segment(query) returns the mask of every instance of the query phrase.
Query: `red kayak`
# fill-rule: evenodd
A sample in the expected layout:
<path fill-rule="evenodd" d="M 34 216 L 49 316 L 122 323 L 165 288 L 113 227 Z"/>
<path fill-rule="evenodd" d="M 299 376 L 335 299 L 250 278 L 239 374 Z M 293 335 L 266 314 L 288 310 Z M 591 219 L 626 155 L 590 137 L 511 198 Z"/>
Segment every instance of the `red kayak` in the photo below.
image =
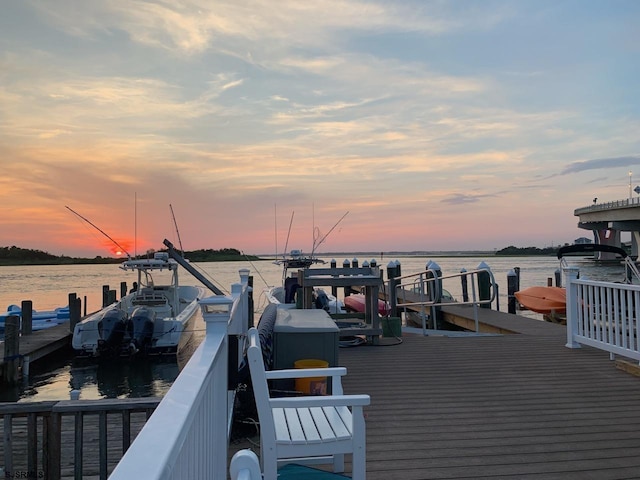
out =
<path fill-rule="evenodd" d="M 360 313 L 365 313 L 365 306 L 366 298 L 364 294 L 351 294 L 353 295 L 346 296 L 344 300 L 345 308 L 350 311 L 354 311 Z M 385 316 L 389 314 L 390 310 L 388 303 L 384 301 L 379 299 L 378 302 L 378 310 L 379 314 Z"/>
<path fill-rule="evenodd" d="M 566 292 L 565 288 L 557 287 L 552 287 L 534 286 L 515 293 L 516 298 L 522 306 L 532 311 L 543 314 L 562 313 L 566 312 Z"/>

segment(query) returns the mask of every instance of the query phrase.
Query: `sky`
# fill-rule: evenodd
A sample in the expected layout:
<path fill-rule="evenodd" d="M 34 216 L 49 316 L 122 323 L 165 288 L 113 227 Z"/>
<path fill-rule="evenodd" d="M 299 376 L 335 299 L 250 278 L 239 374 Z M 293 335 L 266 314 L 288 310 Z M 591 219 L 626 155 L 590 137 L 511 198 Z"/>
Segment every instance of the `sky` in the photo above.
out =
<path fill-rule="evenodd" d="M 592 203 L 628 199 L 630 187 L 640 184 L 640 6 L 637 0 L 436 0 L 370 1 L 228 0 L 4 0 L 0 24 L 0 245 L 42 250 L 59 256 L 111 256 L 120 250 L 134 255 L 161 248 L 165 237 L 186 250 L 235 248 L 252 255 L 300 249 L 307 252 L 494 250 L 509 246 L 553 246 L 593 235 L 578 228 L 574 210 Z"/>

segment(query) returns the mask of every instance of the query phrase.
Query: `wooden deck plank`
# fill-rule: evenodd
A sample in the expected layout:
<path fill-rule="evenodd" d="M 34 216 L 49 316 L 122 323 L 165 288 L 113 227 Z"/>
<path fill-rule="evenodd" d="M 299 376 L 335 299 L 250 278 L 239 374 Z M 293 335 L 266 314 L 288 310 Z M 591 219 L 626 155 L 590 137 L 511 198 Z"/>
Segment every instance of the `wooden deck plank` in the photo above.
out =
<path fill-rule="evenodd" d="M 517 333 L 505 335 L 476 337 L 456 337 L 404 335 L 402 344 L 394 346 L 364 346 L 339 349 L 339 364 L 348 368 L 348 374 L 343 380 L 346 393 L 369 393 L 372 404 L 364 410 L 367 416 L 367 475 L 370 480 L 417 479 L 496 479 L 510 478 L 543 480 L 568 479 L 636 479 L 640 470 L 640 384 L 638 378 L 618 369 L 607 353 L 584 347 L 574 350 L 566 348 L 565 326 L 482 309 L 483 321 Z M 248 444 L 232 444 L 230 454 Z M 383 338 L 381 344 L 394 343 L 395 339 Z"/>

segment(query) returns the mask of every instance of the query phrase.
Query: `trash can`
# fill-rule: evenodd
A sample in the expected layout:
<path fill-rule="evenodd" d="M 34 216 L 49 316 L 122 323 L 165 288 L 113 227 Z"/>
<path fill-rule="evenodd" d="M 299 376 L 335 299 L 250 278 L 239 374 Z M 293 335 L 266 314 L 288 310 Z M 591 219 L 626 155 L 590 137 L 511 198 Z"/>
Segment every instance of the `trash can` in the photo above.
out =
<path fill-rule="evenodd" d="M 302 392 L 308 395 L 327 395 L 327 377 L 308 377 L 306 378 L 299 378 L 295 379 L 295 387 L 296 391 Z M 302 359 L 294 362 L 294 367 L 297 369 L 322 368 L 328 368 L 329 364 L 327 361 L 316 359 Z"/>

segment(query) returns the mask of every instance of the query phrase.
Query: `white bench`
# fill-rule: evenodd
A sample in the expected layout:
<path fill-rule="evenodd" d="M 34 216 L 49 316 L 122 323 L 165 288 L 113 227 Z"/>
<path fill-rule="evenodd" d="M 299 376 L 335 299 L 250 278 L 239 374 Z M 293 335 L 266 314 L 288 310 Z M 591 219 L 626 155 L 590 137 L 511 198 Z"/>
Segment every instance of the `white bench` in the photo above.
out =
<path fill-rule="evenodd" d="M 276 480 L 278 465 L 287 463 L 322 464 L 333 464 L 333 472 L 344 472 L 344 454 L 352 454 L 352 479 L 366 480 L 366 456 L 365 425 L 363 407 L 370 404 L 370 397 L 366 395 L 344 395 L 340 377 L 346 374 L 346 367 L 307 369 L 265 370 L 258 332 L 254 327 L 248 331 L 249 347 L 247 353 L 260 427 L 260 461 L 265 480 Z M 331 378 L 332 395 L 277 398 L 270 397 L 267 381 L 273 379 L 325 377 Z"/>

